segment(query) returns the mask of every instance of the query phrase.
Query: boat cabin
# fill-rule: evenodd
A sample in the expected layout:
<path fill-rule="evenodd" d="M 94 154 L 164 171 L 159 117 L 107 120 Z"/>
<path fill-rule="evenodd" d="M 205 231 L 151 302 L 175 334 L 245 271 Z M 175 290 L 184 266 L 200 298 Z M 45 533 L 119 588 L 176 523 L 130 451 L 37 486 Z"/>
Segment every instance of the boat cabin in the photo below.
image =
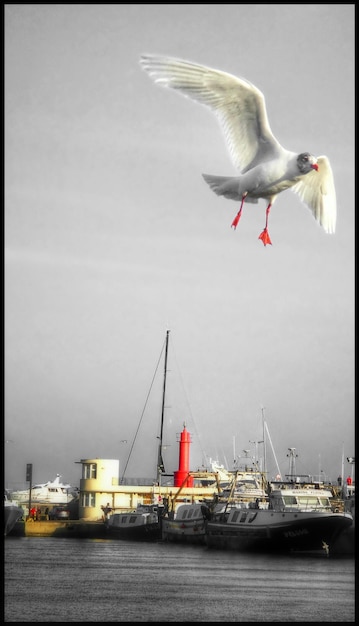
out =
<path fill-rule="evenodd" d="M 115 513 L 109 517 L 109 525 L 115 528 L 120 528 L 141 526 L 158 522 L 158 507 L 150 505 L 142 505 L 137 507 L 137 509 L 129 512 Z"/>
<path fill-rule="evenodd" d="M 280 511 L 284 510 L 289 511 L 299 511 L 331 510 L 331 505 L 330 500 L 332 496 L 331 492 L 327 490 L 307 489 L 297 490 L 299 489 L 285 489 L 283 490 L 274 490 L 270 495 L 270 503 L 269 505 L 273 510 Z"/>
<path fill-rule="evenodd" d="M 185 521 L 198 520 L 209 519 L 210 515 L 210 511 L 208 506 L 202 503 L 194 503 L 190 504 L 183 504 L 178 507 L 175 517 L 177 521 Z"/>

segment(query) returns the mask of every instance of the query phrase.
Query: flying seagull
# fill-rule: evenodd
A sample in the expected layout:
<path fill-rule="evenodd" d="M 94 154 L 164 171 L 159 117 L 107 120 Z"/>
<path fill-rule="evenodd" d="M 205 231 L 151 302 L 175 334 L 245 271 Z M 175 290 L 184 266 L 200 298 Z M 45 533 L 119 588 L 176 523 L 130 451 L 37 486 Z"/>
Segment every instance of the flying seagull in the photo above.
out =
<path fill-rule="evenodd" d="M 311 210 L 314 217 L 327 233 L 334 234 L 336 223 L 336 196 L 332 171 L 328 158 L 324 156 L 315 157 L 308 152 L 295 153 L 284 148 L 273 135 L 268 120 L 264 96 L 261 91 L 248 81 L 225 72 L 176 58 L 153 55 L 141 55 L 139 64 L 157 84 L 177 90 L 182 94 L 210 108 L 217 118 L 221 126 L 234 164 L 240 172 L 239 176 L 219 176 L 203 174 L 203 178 L 217 195 L 240 202 L 240 208 L 231 225 L 235 231 L 242 214 L 244 202 L 257 203 L 259 198 L 267 200 L 265 227 L 259 236 L 265 246 L 272 243 L 268 231 L 268 219 L 271 208 L 278 194 L 287 189 L 291 188 Z"/>

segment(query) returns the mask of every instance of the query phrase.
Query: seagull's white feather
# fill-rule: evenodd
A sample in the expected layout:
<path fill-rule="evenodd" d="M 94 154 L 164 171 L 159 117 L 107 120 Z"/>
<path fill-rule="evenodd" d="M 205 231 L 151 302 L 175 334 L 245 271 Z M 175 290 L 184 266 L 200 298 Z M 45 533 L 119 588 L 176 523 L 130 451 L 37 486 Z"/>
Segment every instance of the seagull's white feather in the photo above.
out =
<path fill-rule="evenodd" d="M 140 60 L 140 64 L 153 80 L 160 85 L 171 88 L 210 108 L 218 118 L 234 163 L 242 175 L 238 177 L 203 176 L 214 192 L 230 199 L 256 203 L 258 198 L 268 199 L 267 215 L 277 195 L 286 189 L 291 188 L 311 210 L 315 218 L 327 233 L 334 233 L 336 224 L 336 197 L 332 170 L 327 157 L 322 156 L 317 159 L 309 153 L 297 153 L 286 150 L 273 135 L 268 120 L 264 97 L 260 90 L 246 80 L 221 71 L 179 59 L 155 55 L 143 55 Z"/>
<path fill-rule="evenodd" d="M 305 176 L 296 184 L 291 188 L 311 210 L 315 218 L 323 228 L 327 234 L 331 234 L 335 233 L 336 225 L 336 195 L 332 170 L 327 156 L 321 156 L 317 158 L 318 170 L 316 173 L 314 170 Z"/>
<path fill-rule="evenodd" d="M 273 135 L 269 125 L 263 94 L 256 87 L 246 80 L 238 78 L 230 74 L 178 59 L 148 55 L 141 57 L 140 62 L 142 66 L 156 83 L 177 90 L 182 94 L 210 108 L 217 116 L 224 132 L 232 159 L 236 167 L 241 171 L 263 160 L 274 157 L 282 148 Z"/>

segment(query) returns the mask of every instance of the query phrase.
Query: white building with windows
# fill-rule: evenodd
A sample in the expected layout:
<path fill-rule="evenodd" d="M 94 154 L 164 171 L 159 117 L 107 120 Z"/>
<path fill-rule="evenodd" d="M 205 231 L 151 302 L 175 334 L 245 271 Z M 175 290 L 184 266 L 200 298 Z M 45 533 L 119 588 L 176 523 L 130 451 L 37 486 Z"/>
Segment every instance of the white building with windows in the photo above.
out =
<path fill-rule="evenodd" d="M 102 507 L 106 507 L 109 503 L 112 508 L 114 504 L 114 488 L 119 486 L 119 460 L 95 458 L 97 459 L 86 459 L 79 461 L 82 465 L 82 475 L 80 482 L 79 519 L 98 520 L 103 517 L 103 511 Z"/>
<path fill-rule="evenodd" d="M 80 480 L 80 486 L 78 514 L 79 518 L 88 521 L 98 521 L 104 518 L 104 509 L 111 509 L 111 513 L 135 510 L 138 505 L 157 504 L 162 504 L 165 497 L 171 500 L 179 489 L 171 484 L 162 485 L 157 483 L 143 485 L 128 485 L 120 484 L 119 472 L 120 464 L 119 460 L 94 458 L 96 459 L 84 459 L 76 463 L 82 463 L 82 476 Z M 181 495 L 176 501 L 177 505 L 184 502 L 195 501 L 199 498 L 212 497 L 215 491 L 214 484 L 206 486 L 180 487 Z"/>

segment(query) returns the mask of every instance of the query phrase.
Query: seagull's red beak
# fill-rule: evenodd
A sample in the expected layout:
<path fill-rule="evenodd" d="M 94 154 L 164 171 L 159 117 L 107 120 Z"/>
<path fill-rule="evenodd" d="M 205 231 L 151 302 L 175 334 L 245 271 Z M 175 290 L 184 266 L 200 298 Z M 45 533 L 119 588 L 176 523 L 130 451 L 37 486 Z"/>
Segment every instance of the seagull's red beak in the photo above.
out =
<path fill-rule="evenodd" d="M 311 167 L 317 171 L 319 170 L 318 164 L 312 164 Z"/>

